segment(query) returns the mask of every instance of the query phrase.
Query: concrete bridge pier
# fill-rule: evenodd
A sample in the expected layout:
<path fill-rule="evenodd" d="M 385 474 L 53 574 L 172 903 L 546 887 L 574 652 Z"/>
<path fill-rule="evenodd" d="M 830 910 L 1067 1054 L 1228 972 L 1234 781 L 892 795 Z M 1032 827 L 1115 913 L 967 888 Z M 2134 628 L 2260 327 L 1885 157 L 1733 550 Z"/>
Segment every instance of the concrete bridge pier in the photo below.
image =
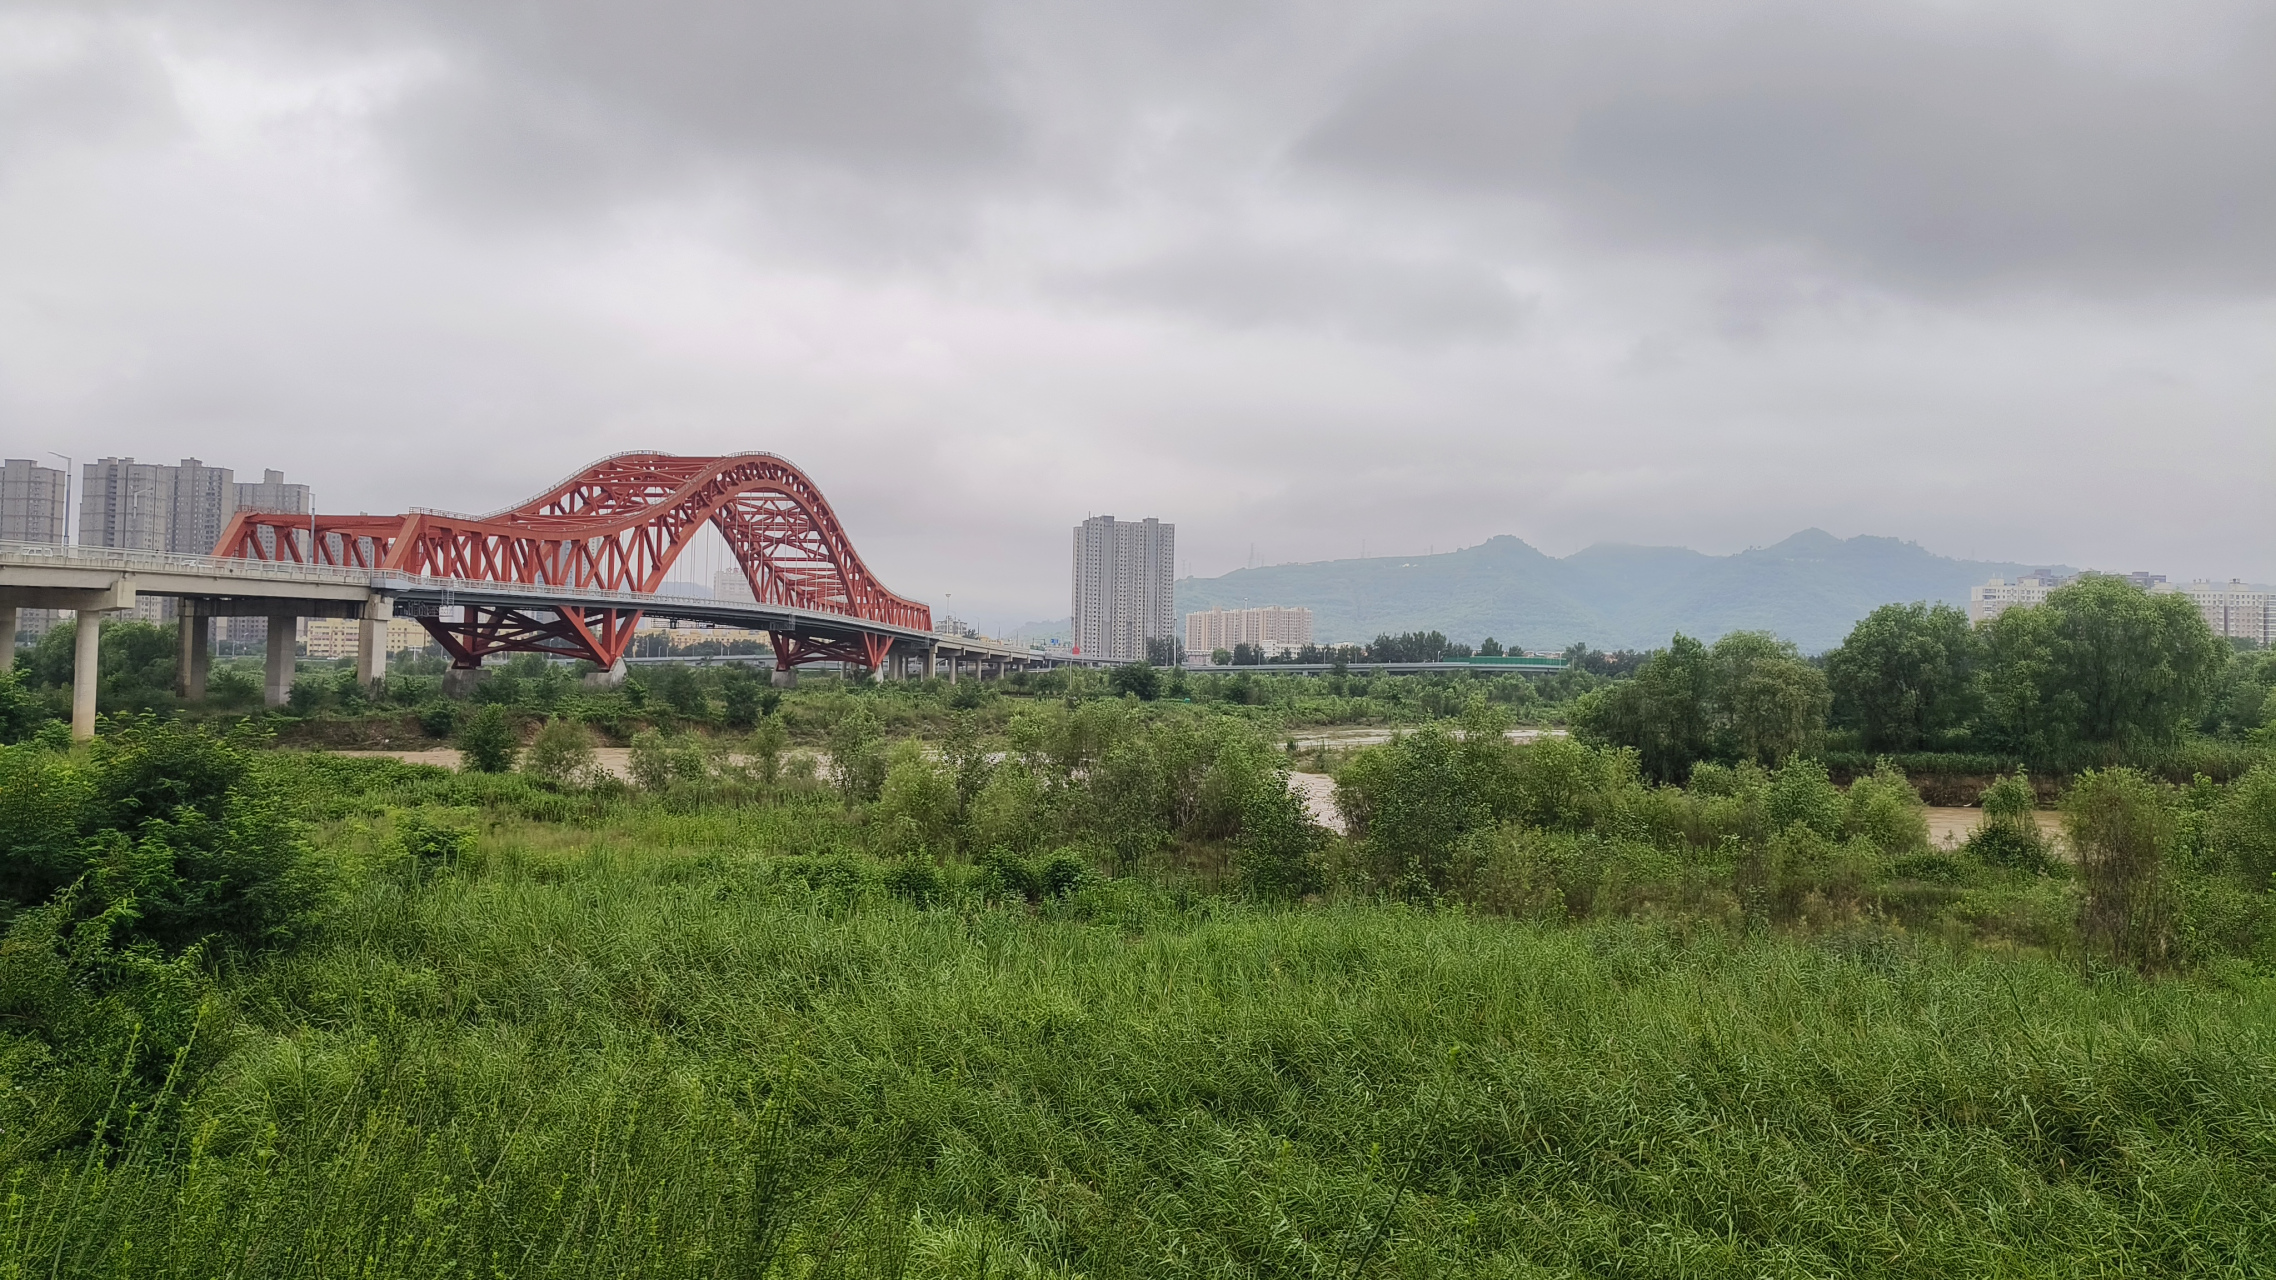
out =
<path fill-rule="evenodd" d="M 358 682 L 367 689 L 376 690 L 385 678 L 387 653 L 387 634 L 393 611 L 393 598 L 374 593 L 365 604 L 360 621 L 356 657 Z"/>
<path fill-rule="evenodd" d="M 18 608 L 13 605 L 0 605 L 0 669 L 12 669 L 14 660 L 16 635 L 18 628 Z"/>
<path fill-rule="evenodd" d="M 177 623 L 179 644 L 176 677 L 176 693 L 186 703 L 202 702 L 205 696 L 210 668 L 211 644 L 211 617 L 196 599 L 184 598 L 178 601 Z"/>
<path fill-rule="evenodd" d="M 937 674 L 937 651 L 929 647 L 923 651 L 923 670 L 924 678 L 928 680 L 936 678 Z"/>
<path fill-rule="evenodd" d="M 71 707 L 71 733 L 76 742 L 93 738 L 99 677 L 99 639 L 103 615 L 133 606 L 137 598 L 133 577 L 119 574 L 98 585 L 55 587 L 0 587 L 0 611 L 5 611 L 4 642 L 0 652 L 12 667 L 14 656 L 14 642 L 20 607 L 67 610 L 76 613 L 76 626 Z"/>
<path fill-rule="evenodd" d="M 272 708 L 286 705 L 296 672 L 297 660 L 297 614 L 272 612 L 267 619 L 263 691 L 263 705 Z"/>
<path fill-rule="evenodd" d="M 481 679 L 480 668 L 460 668 L 455 666 L 445 671 L 442 680 L 442 690 L 446 696 L 461 698 L 469 697 Z"/>
<path fill-rule="evenodd" d="M 797 669 L 793 667 L 779 667 L 770 674 L 770 685 L 779 688 L 795 688 L 797 684 Z"/>

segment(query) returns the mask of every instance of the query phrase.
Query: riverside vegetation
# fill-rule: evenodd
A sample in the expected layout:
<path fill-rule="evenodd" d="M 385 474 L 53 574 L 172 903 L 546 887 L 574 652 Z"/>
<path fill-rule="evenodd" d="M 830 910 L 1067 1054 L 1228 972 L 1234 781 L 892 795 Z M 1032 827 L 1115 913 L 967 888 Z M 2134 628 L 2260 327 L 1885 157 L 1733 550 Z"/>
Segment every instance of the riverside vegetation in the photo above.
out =
<path fill-rule="evenodd" d="M 1503 730 L 1542 706 L 1497 681 L 1375 682 L 1126 672 L 986 688 L 818 686 L 787 693 L 684 669 L 599 695 L 532 664 L 494 675 L 477 701 L 272 718 L 112 716 L 96 743 L 67 750 L 12 684 L 16 744 L 0 756 L 0 1275 L 1397 1275 L 2260 1274 L 2276 1253 L 2276 770 L 2250 735 L 2227 740 L 2225 774 L 2171 778 L 2190 729 L 2123 732 L 2090 768 L 1984 779 L 1984 825 L 1960 848 L 1931 847 L 1913 782 L 1892 762 L 1837 785 L 1822 742 L 1767 755 L 1740 723 L 1792 655 L 1715 646 L 1689 705 L 1518 744 Z M 277 748 L 275 736 L 412 715 L 461 738 L 461 770 Z M 1290 725 L 1375 718 L 1406 726 L 1385 745 L 1292 752 Z M 1285 779 L 1292 763 L 1333 772 L 1343 835 L 1316 826 Z M 596 735 L 632 742 L 630 784 L 593 766 Z M 1697 747 L 1667 778 L 1626 731 Z M 2057 790 L 2065 834 L 2046 842 L 2032 813 Z"/>

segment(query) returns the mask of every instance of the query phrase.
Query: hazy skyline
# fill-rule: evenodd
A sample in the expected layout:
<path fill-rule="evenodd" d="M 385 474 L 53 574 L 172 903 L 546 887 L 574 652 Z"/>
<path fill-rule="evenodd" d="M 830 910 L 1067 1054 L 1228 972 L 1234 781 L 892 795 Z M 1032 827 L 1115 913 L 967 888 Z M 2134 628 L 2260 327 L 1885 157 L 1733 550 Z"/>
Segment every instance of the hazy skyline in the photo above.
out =
<path fill-rule="evenodd" d="M 494 509 L 607 452 L 773 450 L 814 475 L 887 585 L 992 625 L 1065 612 L 1071 527 L 1093 513 L 1176 522 L 1181 576 L 1260 563 L 1443 551 L 1509 532 L 1557 556 L 1603 540 L 1735 551 L 1808 528 L 1905 538 L 1946 556 L 2276 580 L 2276 10 L 2264 4 L 1213 4 L 460 5 L 457 3 L 12 4 L 0 10 L 0 453 L 283 468 L 328 510 Z"/>

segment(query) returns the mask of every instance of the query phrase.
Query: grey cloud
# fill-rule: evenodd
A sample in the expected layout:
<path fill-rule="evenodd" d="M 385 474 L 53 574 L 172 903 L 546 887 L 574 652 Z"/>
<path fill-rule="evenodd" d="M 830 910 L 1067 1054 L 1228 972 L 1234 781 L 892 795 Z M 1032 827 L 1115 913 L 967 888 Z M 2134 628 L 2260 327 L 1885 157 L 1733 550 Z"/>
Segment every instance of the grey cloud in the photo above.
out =
<path fill-rule="evenodd" d="M 1132 267 L 1091 278 L 1079 287 L 1092 294 L 1124 302 L 1203 315 L 1233 326 L 1292 325 L 1341 331 L 1364 337 L 1403 340 L 1479 339 L 1506 336 L 1519 327 L 1531 306 L 1482 263 L 1448 259 L 1407 260 L 1355 253 L 1338 247 L 1284 248 L 1230 241 L 1163 253 Z"/>
<path fill-rule="evenodd" d="M 1018 152 L 1018 120 L 1002 101 L 979 5 L 962 0 L 833 0 L 829 4 L 737 3 L 732 0 L 560 0 L 543 4 L 383 3 L 328 5 L 320 20 L 297 2 L 222 0 L 204 20 L 237 23 L 273 38 L 331 50 L 416 51 L 436 56 L 441 71 L 413 89 L 382 123 L 382 134 L 425 193 L 441 201 L 524 216 L 586 212 L 588 206 L 657 197 L 723 175 L 744 177 L 783 164 L 906 184 L 996 168 Z"/>
<path fill-rule="evenodd" d="M 0 61 L 0 172 L 38 147 L 112 145 L 171 134 L 178 121 L 165 74 L 145 40 L 109 24 L 72 24 L 43 30 L 12 29 L 3 35 L 13 46 Z"/>
<path fill-rule="evenodd" d="M 1795 248 L 1898 286 L 1939 290 L 2008 283 L 2102 290 L 2261 290 L 2276 282 L 2276 26 L 2266 6 L 2192 7 L 2219 51 L 2159 62 L 2083 52 L 2076 31 L 2001 21 L 1988 9 L 1780 3 L 1717 8 L 1634 0 L 1575 11 L 1558 5 L 1496 9 L 1437 24 L 1358 72 L 1351 95 L 1297 147 L 1304 162 L 1348 175 L 1418 184 L 1452 195 L 1517 195 L 1549 205 L 1580 239 L 1696 250 Z M 2075 27 L 2102 11 L 2079 6 L 2053 12 Z"/>

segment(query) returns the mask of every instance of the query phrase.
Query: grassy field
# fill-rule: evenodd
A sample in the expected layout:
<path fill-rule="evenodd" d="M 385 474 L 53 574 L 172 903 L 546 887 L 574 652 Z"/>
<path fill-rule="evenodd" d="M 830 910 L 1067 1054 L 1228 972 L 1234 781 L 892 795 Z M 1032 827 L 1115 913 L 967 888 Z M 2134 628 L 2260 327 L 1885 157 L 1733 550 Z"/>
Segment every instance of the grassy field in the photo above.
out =
<path fill-rule="evenodd" d="M 436 808 L 439 781 L 414 796 L 302 796 L 342 891 L 319 936 L 280 956 L 217 964 L 180 1070 L 147 1089 L 116 1081 L 89 1142 L 13 1150 L 0 1167 L 0 1275 L 1839 1276 L 2267 1274 L 2276 1259 L 2276 990 L 2247 970 L 2203 980 L 2082 979 L 2075 964 L 2042 954 L 1958 949 L 1876 927 L 1793 933 L 1673 917 L 1558 924 L 1352 899 L 1270 908 L 1170 879 L 1096 877 L 1037 903 L 993 893 L 971 866 L 914 878 L 867 854 L 834 801 L 625 801 L 535 817 L 510 806 Z M 479 832 L 440 859 L 406 858 L 402 827 L 414 814 Z"/>

